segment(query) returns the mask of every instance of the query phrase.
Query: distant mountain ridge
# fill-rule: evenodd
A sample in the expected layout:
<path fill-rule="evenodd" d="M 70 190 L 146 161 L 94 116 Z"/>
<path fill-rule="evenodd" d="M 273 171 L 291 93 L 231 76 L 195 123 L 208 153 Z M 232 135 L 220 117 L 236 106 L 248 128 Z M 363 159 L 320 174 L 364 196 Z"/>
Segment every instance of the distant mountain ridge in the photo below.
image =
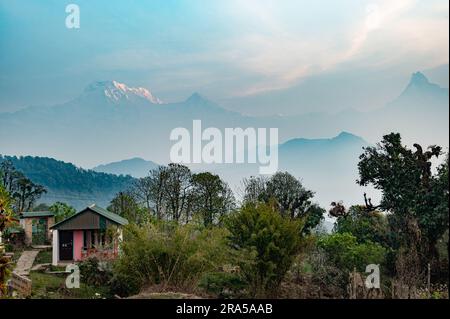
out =
<path fill-rule="evenodd" d="M 333 201 L 340 200 L 355 203 L 361 202 L 362 198 L 363 189 L 356 184 L 358 173 L 357 165 L 359 160 L 359 155 L 363 153 L 363 148 L 371 145 L 362 138 L 353 134 L 346 132 L 342 132 L 333 138 L 311 139 L 293 139 L 279 146 L 280 170 L 285 170 L 302 179 L 306 186 L 316 192 L 316 198 L 322 205 L 327 206 Z"/>
<path fill-rule="evenodd" d="M 169 139 L 171 130 L 177 127 L 191 128 L 193 119 L 201 119 L 203 127 L 215 127 L 221 129 L 228 127 L 277 127 L 279 131 L 279 143 L 298 137 L 314 138 L 320 136 L 333 136 L 342 131 L 351 132 L 373 142 L 380 140 L 383 135 L 395 131 L 400 132 L 407 143 L 415 143 L 448 145 L 448 96 L 448 89 L 443 89 L 429 82 L 421 72 L 413 74 L 408 84 L 398 98 L 382 108 L 369 112 L 361 112 L 350 110 L 335 113 L 313 113 L 295 116 L 276 116 L 254 117 L 227 110 L 197 93 L 192 94 L 188 99 L 177 103 L 164 103 L 145 88 L 132 88 L 116 81 L 91 82 L 79 96 L 64 104 L 44 107 L 30 107 L 14 113 L 0 113 L 0 135 L 9 137 L 0 141 L 1 152 L 12 154 L 34 154 L 59 158 L 90 168 L 97 163 L 107 163 L 112 158 L 132 158 L 136 157 L 149 158 L 160 163 L 169 161 L 169 151 L 172 143 Z M 89 156 L 85 156 L 84 152 L 89 152 Z"/>
<path fill-rule="evenodd" d="M 147 176 L 150 170 L 156 169 L 159 165 L 151 161 L 147 161 L 141 158 L 134 158 L 105 164 L 99 165 L 93 168 L 94 171 L 118 175 L 129 175 L 136 178 Z"/>
<path fill-rule="evenodd" d="M 108 174 L 80 168 L 72 164 L 46 157 L 39 157 L 25 156 L 21 157 L 13 156 L 0 156 L 0 162 L 7 160 L 11 161 L 16 169 L 21 172 L 36 184 L 40 184 L 46 188 L 47 193 L 43 195 L 39 201 L 50 204 L 57 201 L 65 202 L 78 209 L 94 203 L 104 207 L 108 206 L 111 200 L 117 193 L 126 189 L 133 183 L 134 178 L 127 176 L 119 176 L 112 174 Z"/>
<path fill-rule="evenodd" d="M 335 113 L 312 113 L 296 116 L 276 116 L 254 117 L 227 110 L 197 93 L 185 100 L 177 103 L 153 103 L 146 91 L 120 84 L 116 81 L 96 82 L 90 85 L 77 97 L 63 104 L 43 107 L 32 107 L 13 113 L 0 113 L 0 149 L 2 153 L 21 155 L 33 154 L 61 159 L 83 167 L 92 167 L 99 163 L 109 163 L 112 159 L 149 158 L 158 163 L 168 163 L 171 146 L 175 143 L 169 139 L 172 129 L 180 127 L 192 131 L 192 120 L 202 120 L 202 128 L 213 127 L 220 129 L 229 128 L 278 128 L 280 149 L 280 168 L 284 165 L 315 185 L 314 176 L 330 170 L 330 177 L 337 181 L 343 176 L 345 183 L 337 188 L 353 187 L 357 163 L 349 162 L 343 166 L 338 163 L 345 162 L 346 154 L 340 151 L 339 143 L 350 137 L 350 143 L 343 143 L 343 147 L 349 150 L 352 160 L 362 144 L 349 135 L 344 134 L 332 141 L 319 141 L 293 140 L 299 137 L 315 140 L 320 136 L 336 136 L 342 132 L 350 132 L 371 144 L 381 140 L 383 135 L 393 132 L 401 133 L 404 144 L 418 143 L 426 146 L 436 144 L 449 148 L 449 121 L 448 90 L 429 82 L 423 74 L 415 73 L 397 98 L 387 105 L 371 112 L 360 112 L 351 110 Z M 227 179 L 238 180 L 247 175 L 247 170 L 237 169 L 232 172 L 219 169 Z M 317 148 L 317 154 L 308 156 L 305 150 L 308 146 L 315 153 L 315 147 L 320 144 L 327 144 L 327 151 Z M 330 187 L 338 182 L 322 181 L 329 184 L 329 188 L 322 188 L 322 192 L 328 192 L 327 199 L 336 191 Z M 304 149 L 295 157 L 290 154 L 298 151 L 294 146 Z M 348 169 L 351 165 L 353 169 L 350 176 Z M 320 167 L 312 162 L 322 163 Z"/>

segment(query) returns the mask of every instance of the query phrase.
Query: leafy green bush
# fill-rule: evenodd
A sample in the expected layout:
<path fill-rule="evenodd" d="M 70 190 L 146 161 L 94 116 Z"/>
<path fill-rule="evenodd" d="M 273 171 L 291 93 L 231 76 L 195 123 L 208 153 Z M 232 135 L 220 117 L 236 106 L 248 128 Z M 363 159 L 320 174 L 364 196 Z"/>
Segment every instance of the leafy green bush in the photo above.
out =
<path fill-rule="evenodd" d="M 109 284 L 112 276 L 111 272 L 105 266 L 101 265 L 97 258 L 93 257 L 94 258 L 89 258 L 79 263 L 79 267 L 80 271 L 81 279 L 83 282 L 89 285 L 98 287 L 99 286 L 103 286 Z"/>
<path fill-rule="evenodd" d="M 125 228 L 124 241 L 122 247 L 122 253 L 114 265 L 113 270 L 114 275 L 112 284 L 114 288 L 114 293 L 125 295 L 137 293 L 144 285 L 158 285 L 163 289 L 168 287 L 178 290 L 190 291 L 195 289 L 203 275 L 219 268 L 228 256 L 224 230 L 217 228 L 200 228 L 195 225 L 182 225 L 161 222 L 154 224 L 147 224 L 141 227 L 134 225 L 130 225 Z"/>
<path fill-rule="evenodd" d="M 386 253 L 387 253 L 386 249 L 379 244 L 368 241 L 359 244 L 356 237 L 349 233 L 336 233 L 319 238 L 318 246 L 324 250 L 331 262 L 338 268 L 343 271 L 350 272 L 355 268 L 359 271 L 365 271 L 365 267 L 370 264 L 381 264 L 385 261 Z"/>
<path fill-rule="evenodd" d="M 347 215 L 338 217 L 333 230 L 337 233 L 350 233 L 357 238 L 358 243 L 362 243 L 366 241 L 376 242 L 386 247 L 390 246 L 389 229 L 388 219 L 383 213 L 376 211 L 370 212 L 366 212 L 364 207 L 356 205 L 350 207 Z"/>
<path fill-rule="evenodd" d="M 230 232 L 229 238 L 233 249 L 242 255 L 238 260 L 239 266 L 246 281 L 249 285 L 250 294 L 252 297 L 269 296 L 273 296 L 278 293 L 278 289 L 286 273 L 291 266 L 300 246 L 300 236 L 302 228 L 301 221 L 294 219 L 286 218 L 266 204 L 248 204 L 238 212 L 230 216 L 227 222 L 227 227 Z"/>

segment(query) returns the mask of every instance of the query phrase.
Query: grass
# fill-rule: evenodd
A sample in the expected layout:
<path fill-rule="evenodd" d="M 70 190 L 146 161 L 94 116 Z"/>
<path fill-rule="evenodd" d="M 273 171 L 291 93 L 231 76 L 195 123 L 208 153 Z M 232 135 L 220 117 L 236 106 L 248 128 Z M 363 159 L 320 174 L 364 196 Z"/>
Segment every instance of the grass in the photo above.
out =
<path fill-rule="evenodd" d="M 105 287 L 94 287 L 81 283 L 80 288 L 68 289 L 65 285 L 66 275 L 64 274 L 59 275 L 42 273 L 42 272 L 33 271 L 29 274 L 32 281 L 32 292 L 31 299 L 96 299 L 105 297 L 109 297 L 108 289 Z"/>
<path fill-rule="evenodd" d="M 41 250 L 36 257 L 35 262 L 34 260 L 34 265 L 41 264 L 48 264 L 52 262 L 52 251 L 50 250 Z"/>

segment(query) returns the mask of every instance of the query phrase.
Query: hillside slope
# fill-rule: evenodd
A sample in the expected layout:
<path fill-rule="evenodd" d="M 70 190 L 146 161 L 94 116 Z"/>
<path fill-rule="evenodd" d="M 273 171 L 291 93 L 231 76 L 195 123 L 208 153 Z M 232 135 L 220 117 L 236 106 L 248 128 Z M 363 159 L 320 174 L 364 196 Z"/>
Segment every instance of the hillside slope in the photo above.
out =
<path fill-rule="evenodd" d="M 22 157 L 0 155 L 0 162 L 6 160 L 10 160 L 16 169 L 24 174 L 35 183 L 39 184 L 45 187 L 48 192 L 37 202 L 50 204 L 56 201 L 60 201 L 65 202 L 79 209 L 88 205 L 95 203 L 103 207 L 107 206 L 116 193 L 127 188 L 135 180 L 129 176 L 119 176 L 82 169 L 77 167 L 72 164 L 50 158 L 26 156 Z"/>

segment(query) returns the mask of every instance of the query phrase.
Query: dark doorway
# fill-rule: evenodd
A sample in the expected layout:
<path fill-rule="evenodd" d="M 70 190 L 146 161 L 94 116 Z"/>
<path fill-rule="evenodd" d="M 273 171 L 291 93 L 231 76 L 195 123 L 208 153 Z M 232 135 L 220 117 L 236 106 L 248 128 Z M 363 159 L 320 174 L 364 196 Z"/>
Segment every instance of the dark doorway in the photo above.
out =
<path fill-rule="evenodd" d="M 68 260 L 73 260 L 73 232 L 71 231 L 59 231 L 59 258 L 61 261 Z"/>
<path fill-rule="evenodd" d="M 41 219 L 33 219 L 32 222 L 32 243 L 35 245 L 44 245 L 48 243 L 47 236 L 47 220 L 43 218 L 39 218 Z"/>

